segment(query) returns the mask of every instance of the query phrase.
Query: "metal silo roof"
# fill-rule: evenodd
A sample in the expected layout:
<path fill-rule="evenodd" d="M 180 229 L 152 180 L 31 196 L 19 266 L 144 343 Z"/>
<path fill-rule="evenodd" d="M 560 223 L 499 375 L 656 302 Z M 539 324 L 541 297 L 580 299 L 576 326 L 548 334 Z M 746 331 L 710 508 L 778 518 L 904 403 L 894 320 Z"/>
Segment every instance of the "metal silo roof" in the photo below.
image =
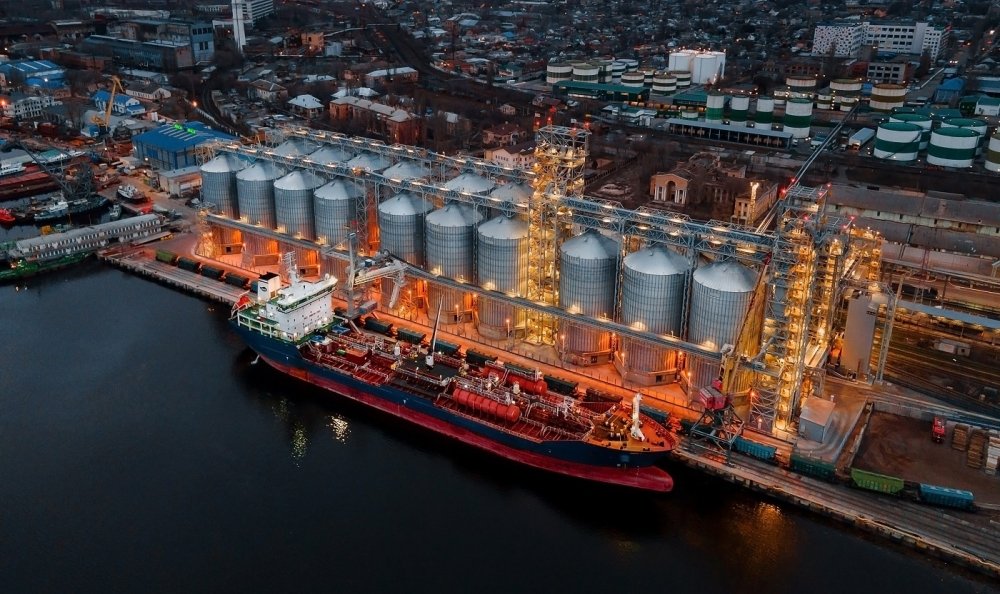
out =
<path fill-rule="evenodd" d="M 273 149 L 273 153 L 283 156 L 304 156 L 315 151 L 319 147 L 316 144 L 303 139 L 293 138 L 282 143 Z"/>
<path fill-rule="evenodd" d="M 516 218 L 510 218 L 502 215 L 489 220 L 478 227 L 479 234 L 484 237 L 496 239 L 520 239 L 527 236 L 529 227 L 526 221 Z"/>
<path fill-rule="evenodd" d="M 347 162 L 346 165 L 353 168 L 367 169 L 373 171 L 380 171 L 390 166 L 391 162 L 388 158 L 372 153 L 363 152 L 359 154 Z"/>
<path fill-rule="evenodd" d="M 416 162 L 410 161 L 402 161 L 384 170 L 383 175 L 390 179 L 403 179 L 401 180 L 426 178 L 430 175 L 430 171 L 425 167 Z"/>
<path fill-rule="evenodd" d="M 422 198 L 409 193 L 403 192 L 383 202 L 379 206 L 379 211 L 385 214 L 400 216 L 422 214 L 426 213 L 432 206 L 430 202 Z"/>
<path fill-rule="evenodd" d="M 688 261 L 682 256 L 668 249 L 661 247 L 649 247 L 628 255 L 624 259 L 624 265 L 637 272 L 650 275 L 667 276 L 685 273 L 690 267 Z"/>
<path fill-rule="evenodd" d="M 322 147 L 308 156 L 310 160 L 320 164 L 341 163 L 349 161 L 354 155 L 347 151 L 337 147 L 327 145 Z"/>
<path fill-rule="evenodd" d="M 275 188 L 283 190 L 310 190 L 318 187 L 323 184 L 324 180 L 311 172 L 297 170 L 291 172 L 275 181 Z"/>
<path fill-rule="evenodd" d="M 203 173 L 221 173 L 236 172 L 244 169 L 247 165 L 246 161 L 234 155 L 227 153 L 221 153 L 200 167 Z"/>
<path fill-rule="evenodd" d="M 754 271 L 734 261 L 718 262 L 697 268 L 694 272 L 693 277 L 695 281 L 707 288 L 722 292 L 748 292 L 753 290 L 756 280 Z"/>
<path fill-rule="evenodd" d="M 461 192 L 478 193 L 482 193 L 487 192 L 495 186 L 494 182 L 475 174 L 469 173 L 463 173 L 442 185 L 447 189 Z"/>
<path fill-rule="evenodd" d="M 237 179 L 245 181 L 272 181 L 282 176 L 286 172 L 273 163 L 268 161 L 260 161 L 244 169 L 237 174 Z"/>
<path fill-rule="evenodd" d="M 607 259 L 616 257 L 618 248 L 617 242 L 598 233 L 589 231 L 563 242 L 561 247 L 562 251 L 565 255 L 581 259 Z"/>
<path fill-rule="evenodd" d="M 427 223 L 441 227 L 463 227 L 472 225 L 481 220 L 482 216 L 471 207 L 465 205 L 454 203 L 450 203 L 439 209 L 432 212 L 427 215 Z"/>
<path fill-rule="evenodd" d="M 510 202 L 514 203 L 525 202 L 532 196 L 532 190 L 524 185 L 511 182 L 497 187 L 490 192 L 490 196 L 506 202 Z"/>
<path fill-rule="evenodd" d="M 341 179 L 337 179 L 326 184 L 320 187 L 315 190 L 315 197 L 330 200 L 351 200 L 359 197 L 362 193 L 360 189 L 356 186 Z"/>

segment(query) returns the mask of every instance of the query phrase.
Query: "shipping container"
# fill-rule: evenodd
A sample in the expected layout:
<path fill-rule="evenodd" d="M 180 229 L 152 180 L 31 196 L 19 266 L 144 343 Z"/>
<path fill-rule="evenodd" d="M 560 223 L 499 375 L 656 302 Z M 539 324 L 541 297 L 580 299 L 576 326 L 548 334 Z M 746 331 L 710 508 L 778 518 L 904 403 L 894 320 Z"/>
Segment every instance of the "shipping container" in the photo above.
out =
<path fill-rule="evenodd" d="M 422 343 L 426 337 L 426 334 L 405 328 L 399 328 L 397 331 L 397 339 L 416 345 L 418 345 Z"/>
<path fill-rule="evenodd" d="M 173 265 L 177 263 L 178 257 L 175 253 L 169 251 L 163 250 L 156 250 L 156 260 L 165 263 Z"/>
<path fill-rule="evenodd" d="M 249 279 L 246 277 L 238 274 L 232 273 L 228 273 L 225 277 L 225 282 L 230 285 L 243 288 L 247 288 L 249 285 Z"/>
<path fill-rule="evenodd" d="M 921 483 L 919 486 L 919 494 L 921 501 L 929 504 L 960 509 L 971 509 L 974 503 L 974 494 L 968 491 L 931 485 Z"/>
<path fill-rule="evenodd" d="M 393 328 L 393 324 L 381 321 L 371 316 L 364 319 L 364 328 L 367 330 L 389 336 L 392 334 Z"/>
<path fill-rule="evenodd" d="M 212 266 L 206 265 L 201 268 L 200 275 L 216 280 L 221 280 L 226 270 Z"/>
<path fill-rule="evenodd" d="M 496 361 L 496 356 L 484 354 L 471 349 L 466 352 L 465 360 L 471 365 L 482 367 L 488 362 Z"/>
<path fill-rule="evenodd" d="M 197 273 L 201 267 L 201 263 L 196 260 L 191 259 L 186 257 L 180 257 L 177 261 L 177 266 L 181 269 Z"/>
<path fill-rule="evenodd" d="M 851 478 L 854 485 L 862 489 L 889 494 L 897 494 L 904 489 L 904 480 L 900 478 L 889 476 L 862 470 L 855 468 L 851 468 Z"/>
<path fill-rule="evenodd" d="M 549 389 L 557 393 L 569 396 L 572 396 L 575 392 L 578 386 L 578 382 L 568 380 L 548 375 L 543 375 Z"/>

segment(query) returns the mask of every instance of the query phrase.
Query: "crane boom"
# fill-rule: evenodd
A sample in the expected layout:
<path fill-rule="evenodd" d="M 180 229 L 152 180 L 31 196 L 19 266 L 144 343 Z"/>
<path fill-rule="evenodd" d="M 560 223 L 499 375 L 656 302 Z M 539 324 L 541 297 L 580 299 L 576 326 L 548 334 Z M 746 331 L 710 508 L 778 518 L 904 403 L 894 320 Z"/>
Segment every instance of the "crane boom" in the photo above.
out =
<path fill-rule="evenodd" d="M 110 123 L 116 94 L 120 91 L 123 95 L 125 92 L 121 80 L 116 76 L 110 76 L 111 83 L 110 94 L 103 113 L 95 115 L 92 121 L 99 126 L 101 135 L 109 134 L 110 128 Z"/>

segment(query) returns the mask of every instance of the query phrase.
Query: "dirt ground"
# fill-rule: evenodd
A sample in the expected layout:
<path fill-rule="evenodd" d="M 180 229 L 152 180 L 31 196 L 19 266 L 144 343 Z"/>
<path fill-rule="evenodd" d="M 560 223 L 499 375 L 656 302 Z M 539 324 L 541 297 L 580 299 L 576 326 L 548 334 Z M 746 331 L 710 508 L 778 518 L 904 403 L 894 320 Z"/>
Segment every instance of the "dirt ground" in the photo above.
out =
<path fill-rule="evenodd" d="M 939 444 L 932 441 L 930 422 L 880 412 L 876 412 L 872 416 L 863 442 L 854 460 L 853 467 L 901 478 L 905 480 L 973 491 L 978 501 L 985 503 L 1000 503 L 1000 476 L 985 474 L 982 469 L 976 470 L 966 466 L 966 452 L 951 449 L 953 423 L 949 423 L 944 443 Z"/>

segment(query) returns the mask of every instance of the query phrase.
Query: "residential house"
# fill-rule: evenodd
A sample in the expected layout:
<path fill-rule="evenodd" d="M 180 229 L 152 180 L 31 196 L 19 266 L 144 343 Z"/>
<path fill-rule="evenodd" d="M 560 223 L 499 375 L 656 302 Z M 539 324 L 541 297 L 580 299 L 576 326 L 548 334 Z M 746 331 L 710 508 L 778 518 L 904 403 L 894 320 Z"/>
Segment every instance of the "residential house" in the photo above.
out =
<path fill-rule="evenodd" d="M 534 165 L 535 159 L 534 153 L 535 149 L 535 145 L 534 141 L 528 141 L 520 144 L 509 146 L 503 146 L 496 148 L 489 148 L 485 150 L 484 155 L 486 161 L 508 168 L 524 170 L 530 169 Z"/>
<path fill-rule="evenodd" d="M 329 105 L 331 119 L 339 121 L 352 121 L 363 126 L 366 132 L 379 137 L 388 142 L 410 145 L 417 144 L 422 140 L 422 125 L 421 118 L 404 110 L 361 98 L 348 96 L 335 99 Z"/>
<path fill-rule="evenodd" d="M 295 97 L 287 102 L 292 112 L 306 119 L 313 119 L 318 117 L 322 114 L 324 107 L 322 102 L 317 98 L 308 94 L 304 94 Z"/>
<path fill-rule="evenodd" d="M 510 122 L 484 129 L 483 132 L 483 141 L 484 145 L 492 146 L 496 145 L 505 146 L 514 145 L 520 142 L 525 135 L 524 131 L 516 124 Z"/>
<path fill-rule="evenodd" d="M 253 98 L 259 99 L 266 102 L 275 103 L 287 98 L 288 92 L 286 88 L 279 84 L 263 79 L 258 79 L 250 84 L 249 94 Z"/>

